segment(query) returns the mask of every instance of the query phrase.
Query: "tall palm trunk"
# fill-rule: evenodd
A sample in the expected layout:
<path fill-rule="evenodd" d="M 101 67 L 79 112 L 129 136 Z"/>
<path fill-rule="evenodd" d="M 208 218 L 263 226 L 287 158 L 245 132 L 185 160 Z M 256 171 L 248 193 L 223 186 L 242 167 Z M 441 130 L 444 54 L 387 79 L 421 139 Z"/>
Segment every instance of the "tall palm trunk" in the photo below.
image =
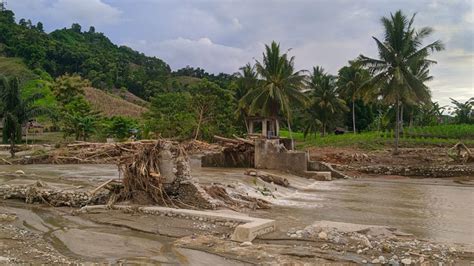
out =
<path fill-rule="evenodd" d="M 403 119 L 404 111 L 403 104 L 401 104 L 400 107 L 400 132 L 402 132 L 403 134 L 404 128 L 404 117 Z"/>
<path fill-rule="evenodd" d="M 395 148 L 393 153 L 394 155 L 398 155 L 399 153 L 398 149 L 399 147 L 399 137 L 400 119 L 400 114 L 399 101 L 397 98 L 396 105 L 396 119 L 395 136 Z"/>
<path fill-rule="evenodd" d="M 10 152 L 11 158 L 14 158 L 15 156 L 15 135 L 13 132 L 10 137 Z"/>
<path fill-rule="evenodd" d="M 356 133 L 356 126 L 355 111 L 355 101 L 356 100 L 352 99 L 352 113 L 353 131 L 355 135 Z"/>

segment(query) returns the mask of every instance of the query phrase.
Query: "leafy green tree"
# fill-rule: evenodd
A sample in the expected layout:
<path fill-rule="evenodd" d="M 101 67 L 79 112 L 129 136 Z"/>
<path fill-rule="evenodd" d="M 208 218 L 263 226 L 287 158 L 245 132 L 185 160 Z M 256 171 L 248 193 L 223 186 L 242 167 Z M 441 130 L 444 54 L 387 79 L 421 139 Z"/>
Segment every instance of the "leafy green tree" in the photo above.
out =
<path fill-rule="evenodd" d="M 339 70 L 338 75 L 337 81 L 338 91 L 341 96 L 347 100 L 351 101 L 352 115 L 352 126 L 354 134 L 357 133 L 356 122 L 356 100 L 361 97 L 363 87 L 367 85 L 367 81 L 370 79 L 370 75 L 368 71 L 355 64 L 351 62 L 349 66 L 345 66 Z"/>
<path fill-rule="evenodd" d="M 415 65 L 429 65 L 435 62 L 427 58 L 431 52 L 443 50 L 445 46 L 438 40 L 422 47 L 422 41 L 434 31 L 428 27 L 421 28 L 418 32 L 413 28 L 414 16 L 409 20 L 401 11 L 397 11 L 388 18 L 384 16 L 381 20 L 384 27 L 384 40 L 381 41 L 373 36 L 379 51 L 379 58 L 375 59 L 362 55 L 359 56 L 359 63 L 368 68 L 370 72 L 374 75 L 371 80 L 372 90 L 371 95 L 377 97 L 381 96 L 386 104 L 394 105 L 396 110 L 395 143 L 394 154 L 398 154 L 398 149 L 400 126 L 400 107 L 401 103 L 406 103 L 429 102 L 431 98 L 429 89 L 411 68 Z"/>
<path fill-rule="evenodd" d="M 83 95 L 84 93 L 84 88 L 90 86 L 89 80 L 84 80 L 80 75 L 75 74 L 73 75 L 64 75 L 57 78 L 56 79 L 53 85 L 53 92 L 56 98 L 62 105 L 66 105 L 73 101 L 74 99 Z"/>
<path fill-rule="evenodd" d="M 474 113 L 473 109 L 474 105 L 474 97 L 472 97 L 465 102 L 461 102 L 454 99 L 450 98 L 452 103 L 454 106 L 454 111 L 451 113 L 455 115 L 455 122 L 459 124 L 470 124 L 474 123 Z"/>
<path fill-rule="evenodd" d="M 134 119 L 126 117 L 118 116 L 114 116 L 114 117 L 106 119 L 105 118 L 103 122 L 104 132 L 108 137 L 113 137 L 119 139 L 124 139 L 130 136 L 132 130 L 138 128 L 138 122 Z"/>
<path fill-rule="evenodd" d="M 236 108 L 236 103 L 230 91 L 222 89 L 219 85 L 206 79 L 202 79 L 199 83 L 190 86 L 188 90 L 192 96 L 191 105 L 195 118 L 196 127 L 194 134 L 195 139 L 201 138 L 209 140 L 213 139 L 213 135 L 220 134 L 228 136 L 235 133 L 234 122 L 234 117 L 233 113 Z"/>
<path fill-rule="evenodd" d="M 32 105 L 36 100 L 43 97 L 39 94 L 32 95 L 26 99 L 22 99 L 20 94 L 19 81 L 17 78 L 2 78 L 0 82 L 0 89 L 1 103 L 0 107 L 2 108 L 1 113 L 3 120 L 3 131 L 2 133 L 3 143 L 10 143 L 10 151 L 11 157 L 15 157 L 15 142 L 21 141 L 22 131 L 22 125 L 27 122 L 32 117 L 41 113 L 41 109 Z"/>
<path fill-rule="evenodd" d="M 251 113 L 272 117 L 278 117 L 281 113 L 287 120 L 288 126 L 291 135 L 291 105 L 295 103 L 303 105 L 307 103 L 307 98 L 302 92 L 305 77 L 302 71 L 295 71 L 294 66 L 294 57 L 288 58 L 287 53 L 281 54 L 280 49 L 280 45 L 273 41 L 270 46 L 266 44 L 262 62 L 256 60 L 256 71 L 261 81 L 258 86 L 249 91 L 243 98 L 243 102 L 247 102 L 251 103 L 248 108 Z"/>
<path fill-rule="evenodd" d="M 318 122 L 321 123 L 322 135 L 325 136 L 327 131 L 329 122 L 339 115 L 349 110 L 346 105 L 346 102 L 339 97 L 336 84 L 336 79 L 334 76 L 324 73 L 324 69 L 320 67 L 313 67 L 313 70 L 310 76 L 308 85 L 311 102 L 310 109 L 308 113 L 309 118 L 315 121 L 309 124 L 305 130 L 305 135 L 317 128 Z"/>
<path fill-rule="evenodd" d="M 82 97 L 76 97 L 70 102 L 63 106 L 62 112 L 63 130 L 65 136 L 74 136 L 76 140 L 80 140 L 87 141 L 90 137 L 96 130 L 97 124 L 99 120 L 99 116 L 98 113 L 93 111 L 89 103 Z"/>
<path fill-rule="evenodd" d="M 191 95 L 187 92 L 180 92 L 176 93 L 171 93 L 157 94 L 152 98 L 149 112 L 145 115 L 147 128 L 152 131 L 159 134 L 163 137 L 168 138 L 190 138 L 193 134 L 196 123 L 191 103 L 192 99 Z"/>

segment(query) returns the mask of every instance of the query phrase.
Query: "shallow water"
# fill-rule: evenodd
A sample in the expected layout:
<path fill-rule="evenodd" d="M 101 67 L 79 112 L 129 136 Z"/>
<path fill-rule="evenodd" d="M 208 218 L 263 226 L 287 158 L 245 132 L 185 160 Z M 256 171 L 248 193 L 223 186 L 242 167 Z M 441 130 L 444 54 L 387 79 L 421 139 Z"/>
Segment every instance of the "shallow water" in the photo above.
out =
<path fill-rule="evenodd" d="M 55 211 L 51 211 L 46 208 L 14 202 L 8 202 L 8 206 L 0 206 L 0 212 L 15 213 L 19 219 L 15 222 L 33 231 L 42 233 L 43 237 L 53 243 L 53 247 L 65 256 L 91 262 L 103 263 L 105 261 L 112 264 L 118 263 L 182 265 L 186 264 L 199 265 L 240 265 L 241 263 L 204 252 L 175 247 L 172 243 L 176 239 L 149 233 L 141 232 L 120 227 L 98 224 L 91 221 L 75 216 L 59 214 Z"/>
<path fill-rule="evenodd" d="M 420 237 L 436 241 L 467 244 L 474 244 L 474 187 L 456 184 L 451 179 L 387 179 L 379 178 L 348 180 L 340 180 L 329 182 L 316 181 L 292 176 L 288 176 L 290 183 L 298 189 L 288 189 L 279 187 L 274 193 L 277 199 L 271 199 L 275 205 L 271 210 L 251 213 L 252 215 L 276 219 L 281 230 L 291 227 L 303 227 L 318 220 L 328 220 L 332 221 L 391 226 Z M 108 179 L 119 175 L 116 166 L 112 165 L 25 165 L 23 166 L 0 166 L 0 172 L 10 172 L 20 169 L 28 173 L 35 173 L 39 176 L 50 178 L 61 177 L 70 180 L 89 178 L 98 179 Z M 204 183 L 218 182 L 223 183 L 243 183 L 252 190 L 249 186 L 255 186 L 253 178 L 243 175 L 244 169 L 199 168 L 195 167 L 192 174 Z"/>

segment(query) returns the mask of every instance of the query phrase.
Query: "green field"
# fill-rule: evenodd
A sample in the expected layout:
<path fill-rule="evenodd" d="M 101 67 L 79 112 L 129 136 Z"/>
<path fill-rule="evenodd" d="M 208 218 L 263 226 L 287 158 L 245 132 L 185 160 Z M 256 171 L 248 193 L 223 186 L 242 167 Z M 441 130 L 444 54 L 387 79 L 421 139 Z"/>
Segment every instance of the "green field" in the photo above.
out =
<path fill-rule="evenodd" d="M 401 134 L 400 143 L 401 147 L 447 146 L 451 146 L 460 141 L 464 142 L 467 146 L 474 147 L 474 125 L 440 125 L 428 127 L 406 128 L 404 134 Z M 297 132 L 293 132 L 293 137 L 296 141 L 298 148 L 302 148 L 314 146 L 321 147 L 355 147 L 365 149 L 378 149 L 393 145 L 394 141 L 394 131 L 389 131 L 383 132 L 374 131 L 370 132 L 365 132 L 357 134 L 349 133 L 341 135 L 336 135 L 332 134 L 322 137 L 318 134 L 309 136 L 305 139 L 303 133 Z M 284 137 L 290 137 L 289 132 L 281 130 L 280 135 Z"/>

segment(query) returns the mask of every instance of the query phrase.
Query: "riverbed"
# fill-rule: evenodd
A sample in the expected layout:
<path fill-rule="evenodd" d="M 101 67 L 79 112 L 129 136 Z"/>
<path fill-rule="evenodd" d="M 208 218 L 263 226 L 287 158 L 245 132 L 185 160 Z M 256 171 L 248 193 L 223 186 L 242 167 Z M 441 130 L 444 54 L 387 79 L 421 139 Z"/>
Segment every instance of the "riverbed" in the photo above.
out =
<path fill-rule="evenodd" d="M 286 188 L 270 186 L 274 196 L 268 199 L 275 205 L 268 210 L 249 211 L 249 215 L 277 220 L 277 233 L 281 234 L 292 228 L 301 228 L 319 220 L 365 224 L 391 226 L 421 238 L 438 242 L 457 243 L 474 247 L 474 209 L 474 187 L 456 183 L 449 179 L 431 179 L 385 178 L 378 177 L 349 180 L 339 180 L 328 182 L 310 180 L 286 174 L 294 188 Z M 219 257 L 207 257 L 188 251 L 169 251 L 169 239 L 144 233 L 133 233 L 130 229 L 84 225 L 83 221 L 77 225 L 78 221 L 66 218 L 62 219 L 63 227 L 75 229 L 65 231 L 55 226 L 57 233 L 49 235 L 64 248 L 61 252 L 70 252 L 80 257 L 91 255 L 111 261 L 120 261 L 120 256 L 113 254 L 113 250 L 119 250 L 128 245 L 136 245 L 139 252 L 134 255 L 133 248 L 127 250 L 127 257 L 137 259 L 147 257 L 156 258 L 155 262 L 174 263 L 193 261 L 193 255 L 200 260 L 205 258 L 219 262 Z M 112 178 L 120 178 L 116 165 L 20 165 L 8 166 L 2 165 L 0 172 L 9 173 L 19 170 L 30 173 L 44 181 L 64 183 L 98 182 Z M 245 184 L 247 187 L 260 186 L 252 177 L 243 175 L 244 169 L 201 168 L 194 165 L 193 176 L 203 183 Z M 100 238 L 104 238 L 123 246 L 96 250 L 93 255 L 86 245 L 73 246 L 72 239 L 84 240 L 85 235 Z M 0 173 L 0 182 L 6 182 L 12 178 Z M 33 212 L 40 218 L 45 215 L 41 210 Z M 161 251 L 157 251 L 156 246 L 159 246 Z"/>

